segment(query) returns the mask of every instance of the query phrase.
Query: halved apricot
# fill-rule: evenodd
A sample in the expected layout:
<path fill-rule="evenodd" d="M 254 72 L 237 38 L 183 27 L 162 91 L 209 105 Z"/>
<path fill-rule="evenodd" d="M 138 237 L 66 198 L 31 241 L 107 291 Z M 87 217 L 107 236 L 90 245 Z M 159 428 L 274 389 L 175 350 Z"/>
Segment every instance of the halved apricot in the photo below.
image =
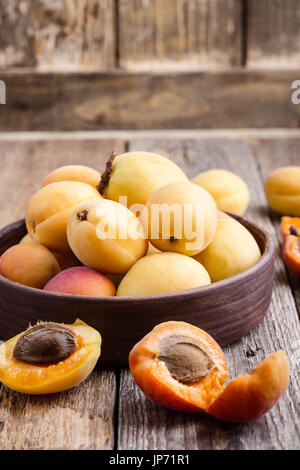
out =
<path fill-rule="evenodd" d="M 287 356 L 284 351 L 280 350 L 269 355 L 250 373 L 239 376 L 231 381 L 226 387 L 223 392 L 206 411 L 215 417 L 221 420 L 231 422 L 247 422 L 258 418 L 267 412 L 277 403 L 279 399 L 285 392 L 288 386 L 289 380 L 289 364 Z"/>
<path fill-rule="evenodd" d="M 49 322 L 41 322 L 12 338 L 0 346 L 0 381 L 13 390 L 28 394 L 45 394 L 54 393 L 69 389 L 83 381 L 93 370 L 100 355 L 101 337 L 98 331 L 79 320 L 72 324 L 60 324 Z"/>
<path fill-rule="evenodd" d="M 207 409 L 215 400 L 224 389 L 223 384 L 228 377 L 226 359 L 220 347 L 208 333 L 194 326 L 184 322 L 169 321 L 158 325 L 138 343 L 132 349 L 129 356 L 129 363 L 130 369 L 136 383 L 148 397 L 157 403 L 172 409 L 183 411 L 199 411 Z"/>
<path fill-rule="evenodd" d="M 281 226 L 280 224 L 281 231 L 283 238 L 290 235 L 299 236 L 300 238 L 300 217 L 295 217 L 283 216 L 281 219 Z"/>

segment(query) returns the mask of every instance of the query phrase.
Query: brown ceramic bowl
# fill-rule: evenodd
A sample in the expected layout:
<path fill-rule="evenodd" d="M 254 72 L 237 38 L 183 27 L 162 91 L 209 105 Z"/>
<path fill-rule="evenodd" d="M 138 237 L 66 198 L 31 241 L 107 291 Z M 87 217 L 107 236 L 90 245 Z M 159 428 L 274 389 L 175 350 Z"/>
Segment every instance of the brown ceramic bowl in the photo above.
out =
<path fill-rule="evenodd" d="M 257 264 L 244 272 L 222 281 L 198 288 L 167 294 L 136 297 L 96 297 L 78 296 L 54 293 L 28 287 L 12 282 L 0 275 L 0 338 L 5 340 L 19 333 L 39 320 L 72 323 L 79 318 L 100 331 L 103 341 L 100 362 L 106 365 L 127 365 L 128 355 L 132 347 L 158 323 L 171 320 L 188 322 L 207 331 L 223 346 L 231 343 L 247 333 L 260 322 L 266 313 L 270 303 L 274 271 L 274 245 L 269 235 L 261 228 L 246 219 L 235 217 L 252 233 L 259 245 L 262 256 Z M 26 232 L 24 220 L 20 220 L 0 230 L 0 254 L 13 245 L 19 242 Z"/>

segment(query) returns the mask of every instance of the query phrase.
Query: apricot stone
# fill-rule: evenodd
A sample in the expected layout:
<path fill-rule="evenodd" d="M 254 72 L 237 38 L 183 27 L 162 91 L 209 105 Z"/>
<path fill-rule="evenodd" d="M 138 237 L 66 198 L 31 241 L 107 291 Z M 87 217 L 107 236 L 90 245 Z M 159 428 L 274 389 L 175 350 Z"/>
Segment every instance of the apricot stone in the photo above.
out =
<path fill-rule="evenodd" d="M 73 267 L 60 272 L 45 285 L 44 290 L 54 292 L 74 295 L 97 296 L 114 296 L 116 291 L 114 283 L 105 275 L 93 269 L 85 267 Z"/>
<path fill-rule="evenodd" d="M 220 214 L 217 227 L 216 233 L 212 241 L 205 250 L 193 257 L 193 258 L 201 263 L 207 270 L 213 282 L 219 281 L 239 273 L 249 268 L 259 261 L 261 255 L 260 250 L 256 241 L 252 234 L 241 224 L 233 218 L 225 215 Z"/>
<path fill-rule="evenodd" d="M 273 210 L 283 215 L 300 216 L 300 166 L 289 166 L 285 167 L 279 168 L 270 174 L 265 183 L 265 187 L 267 199 L 270 206 Z"/>
<path fill-rule="evenodd" d="M 139 151 L 137 152 L 130 152 L 111 157 L 111 161 L 108 162 L 106 170 L 102 175 L 100 186 L 100 192 L 106 197 L 117 202 L 121 202 L 120 197 L 127 196 L 127 207 L 129 208 L 134 204 L 145 204 L 147 199 L 154 190 L 174 180 L 186 181 L 188 180 L 185 174 L 175 163 L 164 157 L 158 154 L 147 152 Z"/>
<path fill-rule="evenodd" d="M 59 265 L 55 257 L 48 249 L 41 245 L 33 242 L 23 244 L 14 245 L 4 252 L 0 258 L 0 274 L 10 280 L 31 287 L 42 289 L 46 283 L 60 271 Z"/>
<path fill-rule="evenodd" d="M 99 183 L 101 178 L 101 174 L 96 170 L 87 166 L 81 165 L 67 165 L 58 168 L 51 172 L 44 180 L 42 184 L 42 187 L 55 182 L 64 181 L 74 181 L 81 182 L 92 185 L 95 189 Z"/>
<path fill-rule="evenodd" d="M 131 211 L 124 206 L 114 201 L 99 198 L 98 200 L 88 201 L 77 207 L 71 216 L 67 230 L 68 241 L 72 250 L 79 260 L 85 265 L 105 273 L 114 274 L 125 274 L 133 264 L 140 258 L 145 255 L 148 247 L 148 242 L 140 222 Z"/>
<path fill-rule="evenodd" d="M 208 191 L 215 199 L 218 209 L 230 212 L 237 215 L 243 215 L 248 205 L 250 196 L 247 184 L 236 174 L 226 170 L 220 169 L 214 169 L 199 174 L 192 180 L 194 183 L 199 185 Z"/>
<path fill-rule="evenodd" d="M 43 245 L 53 251 L 69 251 L 70 249 L 68 244 L 66 230 L 69 219 L 76 206 L 85 201 L 96 198 L 101 199 L 98 191 L 90 185 L 82 182 L 66 181 L 49 184 L 34 194 L 27 207 L 26 222 L 27 229 L 30 236 L 34 241 Z"/>
<path fill-rule="evenodd" d="M 217 206 L 212 196 L 204 189 L 199 186 L 188 181 L 176 181 L 162 187 L 153 192 L 148 199 L 144 210 L 141 216 L 142 223 L 150 241 L 156 248 L 162 251 L 172 251 L 191 256 L 203 250 L 212 240 L 216 230 L 217 222 Z"/>
<path fill-rule="evenodd" d="M 210 284 L 210 279 L 209 275 L 203 266 L 192 258 L 178 253 L 166 253 L 166 252 L 144 257 L 137 261 L 124 277 L 119 286 L 117 292 L 117 296 L 136 296 L 157 294 L 166 293 L 190 289 Z"/>

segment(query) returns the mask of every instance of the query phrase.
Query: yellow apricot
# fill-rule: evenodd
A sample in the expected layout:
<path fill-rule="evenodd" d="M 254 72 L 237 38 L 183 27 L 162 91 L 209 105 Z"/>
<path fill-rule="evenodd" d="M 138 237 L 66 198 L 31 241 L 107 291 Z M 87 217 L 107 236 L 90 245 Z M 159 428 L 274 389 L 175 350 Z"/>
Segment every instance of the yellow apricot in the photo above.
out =
<path fill-rule="evenodd" d="M 300 166 L 289 166 L 285 167 L 279 168 L 270 174 L 265 183 L 266 196 L 269 204 L 272 209 L 281 214 L 299 217 L 300 215 Z"/>
<path fill-rule="evenodd" d="M 241 224 L 232 217 L 225 216 L 218 217 L 218 223 L 216 233 L 212 241 L 204 251 L 192 257 L 201 263 L 207 270 L 213 282 L 219 281 L 239 273 L 249 268 L 259 261 L 261 255 L 260 250 L 255 239 L 249 231 Z"/>
<path fill-rule="evenodd" d="M 181 254 L 164 252 L 143 257 L 135 263 L 122 280 L 119 285 L 117 292 L 117 296 L 133 296 L 148 295 L 166 293 L 190 289 L 210 284 L 210 279 L 209 275 L 203 266 L 192 258 Z"/>
<path fill-rule="evenodd" d="M 188 181 L 176 181 L 162 187 L 153 192 L 148 199 L 144 210 L 141 216 L 142 223 L 150 241 L 156 248 L 162 251 L 172 251 L 191 256 L 203 250 L 211 241 L 215 233 L 217 222 L 217 206 L 212 196 L 204 189 L 199 186 Z"/>
<path fill-rule="evenodd" d="M 28 204 L 26 218 L 26 224 L 28 232 L 33 241 L 41 244 L 54 251 L 69 251 L 69 247 L 67 239 L 66 230 L 69 218 L 75 207 L 84 201 L 97 198 L 101 198 L 97 190 L 90 185 L 82 182 L 64 181 L 50 184 L 40 189 L 32 198 Z"/>
<path fill-rule="evenodd" d="M 99 183 L 101 178 L 101 174 L 96 170 L 92 168 L 82 165 L 67 165 L 58 168 L 51 172 L 44 180 L 42 184 L 42 187 L 55 182 L 64 181 L 76 181 L 85 183 L 90 185 L 96 188 Z"/>
<path fill-rule="evenodd" d="M 145 255 L 148 247 L 148 242 L 140 222 L 131 211 L 124 206 L 114 201 L 103 199 L 88 201 L 78 206 L 71 215 L 67 230 L 68 241 L 72 250 L 80 261 L 85 265 L 98 270 L 104 273 L 115 274 L 125 274 L 133 264 L 141 257 Z"/>
<path fill-rule="evenodd" d="M 191 181 L 199 185 L 208 191 L 215 199 L 218 209 L 230 212 L 237 215 L 243 215 L 247 208 L 250 196 L 247 184 L 236 174 L 226 170 L 220 169 L 214 169 L 199 174 Z"/>
<path fill-rule="evenodd" d="M 101 178 L 100 189 L 101 194 L 114 201 L 123 203 L 120 199 L 121 196 L 127 196 L 127 207 L 129 208 L 134 204 L 145 204 L 147 199 L 154 190 L 172 181 L 179 180 L 184 181 L 188 180 L 185 174 L 175 163 L 160 155 L 154 153 L 138 151 L 140 152 L 129 152 L 116 156 L 112 155 L 111 160 L 107 163 L 107 167 Z"/>

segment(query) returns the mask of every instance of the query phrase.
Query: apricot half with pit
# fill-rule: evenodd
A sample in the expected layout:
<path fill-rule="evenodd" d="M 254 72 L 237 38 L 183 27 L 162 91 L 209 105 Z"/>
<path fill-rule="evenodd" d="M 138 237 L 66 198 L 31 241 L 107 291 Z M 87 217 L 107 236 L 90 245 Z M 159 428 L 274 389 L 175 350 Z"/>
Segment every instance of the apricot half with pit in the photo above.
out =
<path fill-rule="evenodd" d="M 42 187 L 55 182 L 64 181 L 74 181 L 81 182 L 92 185 L 96 189 L 100 181 L 101 176 L 99 172 L 96 170 L 87 166 L 81 165 L 66 165 L 56 169 L 49 174 L 44 180 L 42 184 Z"/>
<path fill-rule="evenodd" d="M 188 181 L 175 181 L 164 186 L 153 192 L 148 199 L 141 216 L 141 221 L 150 241 L 158 250 L 176 252 L 191 256 L 203 250 L 212 240 L 216 231 L 218 214 L 216 204 L 212 196 L 206 190 L 199 186 Z"/>
<path fill-rule="evenodd" d="M 140 222 L 131 211 L 124 206 L 114 201 L 99 198 L 96 200 L 88 201 L 78 206 L 72 214 L 68 224 L 67 233 L 69 245 L 76 256 L 84 265 L 98 270 L 104 273 L 115 274 L 125 274 L 137 260 L 146 254 L 148 247 L 148 242 Z"/>
<path fill-rule="evenodd" d="M 29 235 L 34 241 L 43 245 L 53 251 L 69 251 L 70 249 L 68 244 L 66 231 L 69 218 L 76 206 L 85 201 L 96 198 L 100 199 L 100 195 L 96 189 L 90 185 L 85 183 L 72 181 L 63 181 L 49 184 L 41 189 L 33 196 L 28 205 L 26 216 L 26 224 Z"/>
<path fill-rule="evenodd" d="M 61 324 L 49 322 L 41 322 L 7 341 L 0 346 L 0 381 L 13 390 L 28 394 L 48 394 L 63 391 L 73 387 L 83 381 L 93 370 L 100 355 L 101 337 L 98 331 L 79 320 L 72 324 Z"/>
<path fill-rule="evenodd" d="M 106 170 L 102 175 L 99 190 L 102 195 L 117 202 L 121 202 L 120 197 L 127 196 L 127 207 L 130 208 L 135 204 L 145 204 L 147 199 L 153 191 L 170 182 L 175 180 L 188 181 L 187 177 L 184 173 L 175 163 L 164 157 L 158 154 L 140 151 L 136 151 L 117 155 L 114 152 L 106 164 Z"/>

